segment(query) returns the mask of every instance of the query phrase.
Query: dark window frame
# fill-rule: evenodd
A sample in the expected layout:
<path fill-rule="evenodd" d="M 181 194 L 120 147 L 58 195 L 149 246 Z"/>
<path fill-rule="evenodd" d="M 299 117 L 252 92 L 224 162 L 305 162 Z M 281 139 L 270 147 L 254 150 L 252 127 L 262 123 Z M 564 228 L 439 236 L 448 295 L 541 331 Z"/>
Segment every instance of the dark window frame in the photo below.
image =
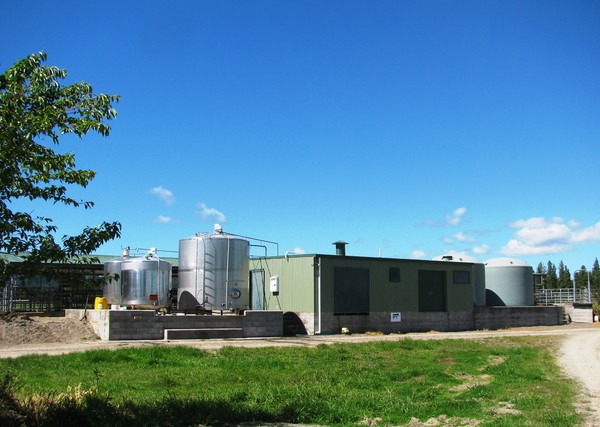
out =
<path fill-rule="evenodd" d="M 401 276 L 400 267 L 389 267 L 388 274 L 388 279 L 390 283 L 400 283 L 401 281 Z"/>
<path fill-rule="evenodd" d="M 453 273 L 453 284 L 457 284 L 466 285 L 471 284 L 471 272 L 467 270 L 454 270 Z"/>

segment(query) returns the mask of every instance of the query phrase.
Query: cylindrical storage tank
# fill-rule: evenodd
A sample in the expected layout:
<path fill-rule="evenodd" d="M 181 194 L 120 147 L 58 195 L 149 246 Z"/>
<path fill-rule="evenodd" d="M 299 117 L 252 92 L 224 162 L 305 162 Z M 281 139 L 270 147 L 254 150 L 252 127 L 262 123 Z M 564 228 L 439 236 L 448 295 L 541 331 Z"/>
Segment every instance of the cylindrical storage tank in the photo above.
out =
<path fill-rule="evenodd" d="M 249 309 L 249 241 L 240 237 L 219 232 L 200 234 L 180 240 L 179 247 L 178 290 L 178 309 L 183 310 L 226 310 L 237 311 Z"/>
<path fill-rule="evenodd" d="M 433 258 L 433 260 L 442 261 L 467 263 L 471 264 L 470 270 L 471 272 L 471 281 L 473 296 L 473 302 L 474 306 L 486 306 L 486 290 L 485 265 L 475 258 L 467 255 L 459 254 L 448 254 L 439 256 Z"/>
<path fill-rule="evenodd" d="M 488 260 L 485 264 L 486 298 L 486 304 L 489 306 L 534 306 L 534 293 L 533 268 L 526 263 L 517 259 L 507 258 L 497 258 Z"/>
<path fill-rule="evenodd" d="M 171 286 L 172 274 L 172 269 L 170 263 L 155 256 L 148 256 L 137 258 L 130 258 L 122 262 L 120 279 L 121 287 L 122 305 L 141 305 L 166 306 L 170 305 L 169 296 L 169 291 Z"/>
<path fill-rule="evenodd" d="M 106 298 L 109 305 L 120 305 L 122 300 L 121 289 L 121 283 L 120 279 L 121 275 L 121 264 L 130 257 L 124 256 L 110 260 L 104 263 L 104 274 L 107 280 L 103 288 L 103 296 Z"/>

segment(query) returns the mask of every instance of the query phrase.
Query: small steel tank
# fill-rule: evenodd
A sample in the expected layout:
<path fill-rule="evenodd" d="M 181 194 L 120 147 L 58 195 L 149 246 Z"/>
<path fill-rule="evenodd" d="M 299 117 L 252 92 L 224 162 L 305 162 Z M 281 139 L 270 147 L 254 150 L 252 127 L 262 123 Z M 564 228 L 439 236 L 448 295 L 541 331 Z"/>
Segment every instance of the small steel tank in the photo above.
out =
<path fill-rule="evenodd" d="M 118 279 L 109 279 L 109 283 L 104 288 L 103 294 L 107 299 L 109 305 L 154 306 L 164 307 L 170 305 L 169 292 L 172 281 L 172 267 L 169 262 L 161 259 L 156 255 L 156 250 L 151 249 L 145 257 L 129 257 L 128 255 L 106 262 L 104 266 L 105 274 L 118 275 Z"/>

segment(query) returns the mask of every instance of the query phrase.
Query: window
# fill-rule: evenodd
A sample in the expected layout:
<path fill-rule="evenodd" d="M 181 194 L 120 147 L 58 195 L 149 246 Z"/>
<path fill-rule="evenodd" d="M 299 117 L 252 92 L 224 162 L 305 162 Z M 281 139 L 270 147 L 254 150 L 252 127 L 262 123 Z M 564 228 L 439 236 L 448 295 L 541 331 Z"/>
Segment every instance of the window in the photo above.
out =
<path fill-rule="evenodd" d="M 456 284 L 470 284 L 470 272 L 468 271 L 453 271 L 453 283 Z"/>
<path fill-rule="evenodd" d="M 389 282 L 400 282 L 400 268 L 398 267 L 390 267 L 389 270 Z"/>

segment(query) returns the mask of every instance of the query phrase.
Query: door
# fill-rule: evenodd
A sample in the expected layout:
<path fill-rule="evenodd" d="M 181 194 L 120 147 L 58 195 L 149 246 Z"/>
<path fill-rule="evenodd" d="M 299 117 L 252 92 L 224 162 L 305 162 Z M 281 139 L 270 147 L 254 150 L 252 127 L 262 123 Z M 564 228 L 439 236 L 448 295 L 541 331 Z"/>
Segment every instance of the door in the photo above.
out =
<path fill-rule="evenodd" d="M 265 297 L 264 292 L 265 274 L 264 270 L 250 270 L 250 292 L 251 294 L 250 309 L 255 310 L 265 310 Z"/>
<path fill-rule="evenodd" d="M 419 312 L 442 312 L 446 311 L 446 271 L 439 271 L 419 270 L 418 277 L 419 299 Z"/>

